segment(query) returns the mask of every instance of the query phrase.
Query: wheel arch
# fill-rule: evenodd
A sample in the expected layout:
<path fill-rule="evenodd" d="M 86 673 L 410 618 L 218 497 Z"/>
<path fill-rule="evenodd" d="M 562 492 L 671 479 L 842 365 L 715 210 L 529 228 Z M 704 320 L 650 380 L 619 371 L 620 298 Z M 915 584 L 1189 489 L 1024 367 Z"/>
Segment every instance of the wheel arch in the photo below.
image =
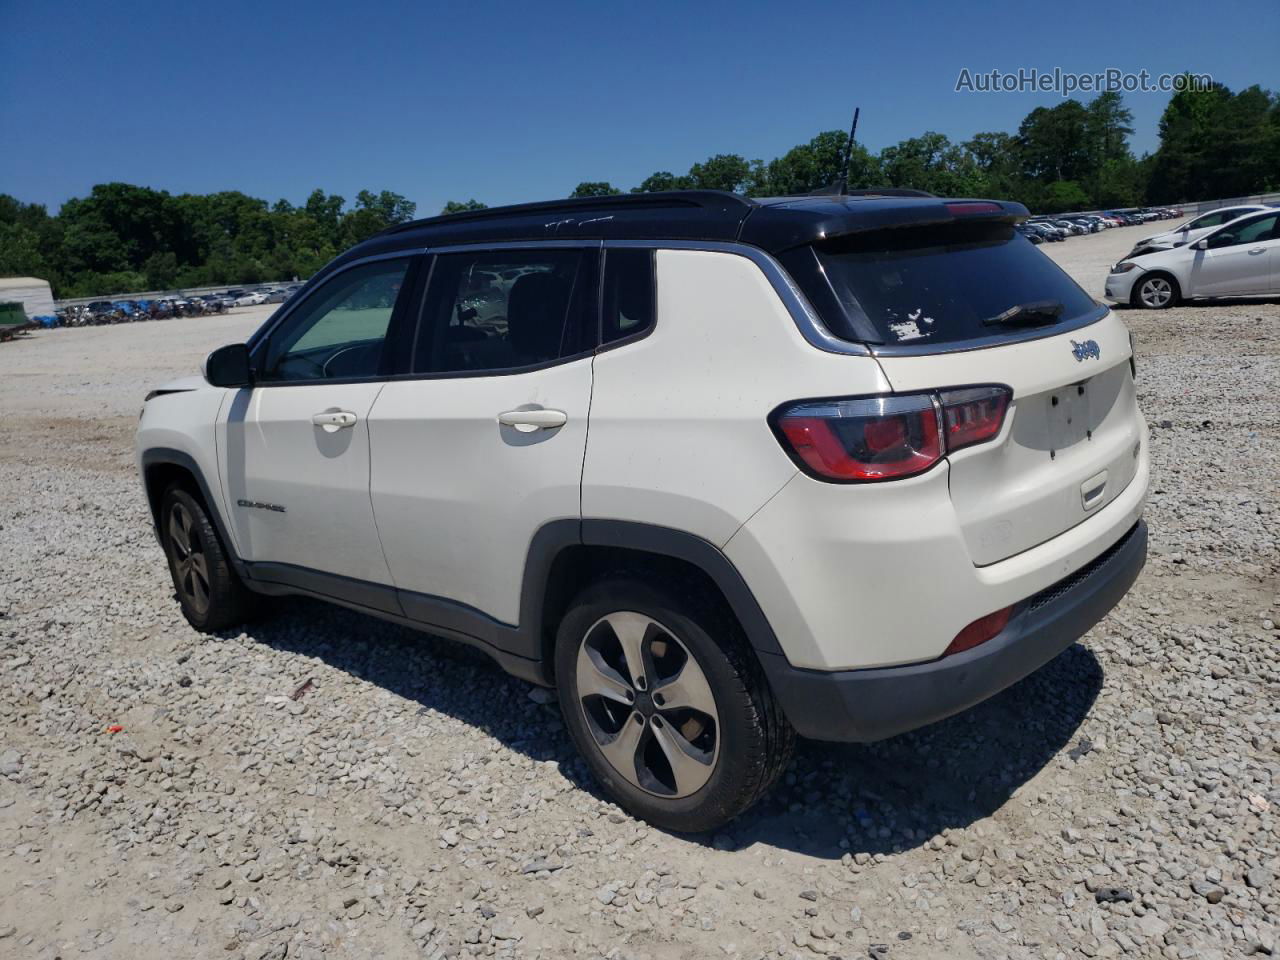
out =
<path fill-rule="evenodd" d="M 199 499 L 212 521 L 226 553 L 238 575 L 244 577 L 246 573 L 243 563 L 236 555 L 216 499 L 199 465 L 190 454 L 173 448 L 155 447 L 144 450 L 141 455 L 141 465 L 145 490 L 156 536 L 160 539 L 160 511 L 165 492 L 171 485 L 178 484 Z"/>
<path fill-rule="evenodd" d="M 709 600 L 737 621 L 752 648 L 759 653 L 782 654 L 778 639 L 745 580 L 724 553 L 707 540 L 683 531 L 639 522 L 589 519 L 581 521 L 577 538 L 564 537 L 565 527 L 558 536 L 547 536 L 545 526 L 534 539 L 526 569 L 521 608 L 521 622 L 535 632 L 536 651 L 552 681 L 556 627 L 575 594 L 592 581 L 617 572 L 648 574 L 704 591 Z"/>

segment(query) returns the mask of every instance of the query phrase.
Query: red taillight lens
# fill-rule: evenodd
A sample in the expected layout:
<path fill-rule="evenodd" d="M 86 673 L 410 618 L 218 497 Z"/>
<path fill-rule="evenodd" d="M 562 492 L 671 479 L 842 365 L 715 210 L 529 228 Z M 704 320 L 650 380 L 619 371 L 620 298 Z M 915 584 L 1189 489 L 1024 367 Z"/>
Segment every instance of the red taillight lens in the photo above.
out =
<path fill-rule="evenodd" d="M 999 634 L 1007 625 L 1013 610 L 1011 606 L 982 617 L 967 626 L 959 632 L 942 655 L 947 656 L 971 649 L 989 640 Z"/>
<path fill-rule="evenodd" d="M 991 439 L 999 434 L 1010 398 L 1010 391 L 1004 387 L 978 387 L 940 392 L 940 397 L 945 425 L 946 448 L 948 452 Z"/>
<path fill-rule="evenodd" d="M 808 471 L 821 479 L 843 481 L 872 481 L 894 479 L 920 473 L 934 465 L 942 456 L 940 425 L 931 395 L 910 395 L 800 403 L 783 409 L 776 418 L 777 427 L 788 448 Z"/>
<path fill-rule="evenodd" d="M 961 388 L 932 393 L 801 402 L 781 408 L 772 419 L 785 448 L 810 475 L 820 479 L 850 482 L 887 480 L 915 475 L 932 467 L 945 453 L 990 440 L 999 435 L 1012 393 L 1003 385 Z"/>

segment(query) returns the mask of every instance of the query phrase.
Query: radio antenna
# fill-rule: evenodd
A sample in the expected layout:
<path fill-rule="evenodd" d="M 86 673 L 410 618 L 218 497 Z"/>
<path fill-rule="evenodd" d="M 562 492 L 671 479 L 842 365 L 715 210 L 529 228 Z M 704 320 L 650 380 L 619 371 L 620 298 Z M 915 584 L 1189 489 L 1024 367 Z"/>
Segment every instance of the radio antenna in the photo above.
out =
<path fill-rule="evenodd" d="M 843 193 L 849 189 L 849 169 L 854 163 L 854 137 L 858 136 L 858 115 L 862 110 L 855 105 L 854 112 L 854 120 L 849 129 L 849 142 L 845 147 L 845 169 L 840 175 L 840 192 Z"/>
<path fill-rule="evenodd" d="M 845 162 L 839 186 L 839 194 L 843 195 L 847 192 L 853 154 L 852 152 L 855 141 L 856 131 L 861 108 L 855 107 L 846 150 Z"/>

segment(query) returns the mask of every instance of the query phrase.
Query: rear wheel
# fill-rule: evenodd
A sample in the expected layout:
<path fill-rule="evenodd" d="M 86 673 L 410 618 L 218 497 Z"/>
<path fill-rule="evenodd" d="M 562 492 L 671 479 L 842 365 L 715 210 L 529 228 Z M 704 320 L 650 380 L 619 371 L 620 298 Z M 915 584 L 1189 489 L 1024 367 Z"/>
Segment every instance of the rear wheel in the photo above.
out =
<path fill-rule="evenodd" d="M 258 611 L 258 598 L 246 588 L 236 574 L 202 503 L 181 487 L 170 487 L 162 500 L 160 529 L 174 584 L 184 616 L 195 629 L 204 632 L 218 631 L 250 620 Z"/>
<path fill-rule="evenodd" d="M 632 577 L 618 577 L 599 582 L 580 593 L 561 622 L 557 637 L 556 671 L 561 709 L 574 741 L 602 786 L 624 809 L 658 826 L 684 833 L 716 829 L 752 805 L 776 781 L 791 755 L 795 735 L 777 706 L 758 665 L 735 624 L 713 606 L 680 596 L 676 589 Z"/>
<path fill-rule="evenodd" d="M 1133 289 L 1132 300 L 1134 306 L 1150 309 L 1165 309 L 1176 305 L 1180 298 L 1180 292 L 1176 279 L 1165 274 L 1151 274 L 1140 279 Z"/>

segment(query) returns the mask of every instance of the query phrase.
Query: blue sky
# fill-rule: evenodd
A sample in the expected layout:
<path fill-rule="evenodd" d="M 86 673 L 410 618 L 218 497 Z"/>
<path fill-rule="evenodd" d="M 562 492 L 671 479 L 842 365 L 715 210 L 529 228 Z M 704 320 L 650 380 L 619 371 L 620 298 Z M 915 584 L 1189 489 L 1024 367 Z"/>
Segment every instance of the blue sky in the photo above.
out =
<path fill-rule="evenodd" d="M 874 150 L 930 129 L 962 140 L 978 130 L 1012 130 L 1032 107 L 1060 102 L 1057 93 L 955 93 L 960 69 L 1129 70 L 1206 72 L 1235 90 L 1254 83 L 1280 90 L 1280 5 L 1275 0 L 1123 2 L 788 2 L 533 3 L 220 0 L 208 4 L 115 0 L 0 0 L 0 191 L 54 208 L 98 182 L 122 180 L 177 192 L 237 189 L 265 198 L 301 201 L 316 185 L 350 199 L 361 188 L 394 190 L 417 202 L 420 216 L 436 213 L 445 200 L 475 197 L 491 204 L 564 196 L 580 181 L 603 179 L 627 189 L 660 168 L 679 173 L 717 151 L 768 159 L 821 130 L 846 127 L 852 105 L 862 105 L 859 140 Z M 1137 150 L 1155 149 L 1157 121 L 1168 94 L 1126 94 L 1135 118 Z"/>

